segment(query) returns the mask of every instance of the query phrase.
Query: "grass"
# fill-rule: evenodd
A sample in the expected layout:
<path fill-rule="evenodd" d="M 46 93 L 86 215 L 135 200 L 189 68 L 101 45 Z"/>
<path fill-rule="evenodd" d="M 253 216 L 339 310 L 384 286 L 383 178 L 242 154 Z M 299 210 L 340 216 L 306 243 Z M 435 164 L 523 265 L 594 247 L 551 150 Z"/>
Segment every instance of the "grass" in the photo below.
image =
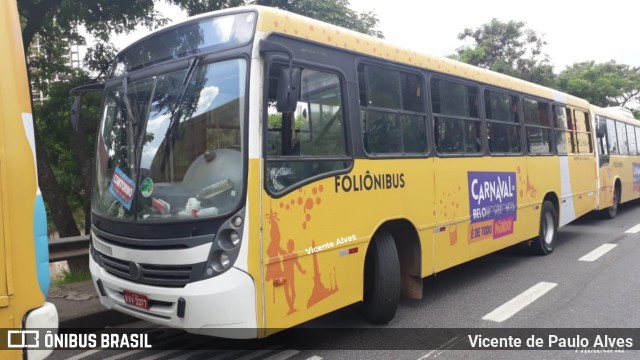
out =
<path fill-rule="evenodd" d="M 83 281 L 92 279 L 89 271 L 74 272 L 66 269 L 63 269 L 57 278 L 52 281 L 52 284 L 57 286 L 62 285 Z"/>

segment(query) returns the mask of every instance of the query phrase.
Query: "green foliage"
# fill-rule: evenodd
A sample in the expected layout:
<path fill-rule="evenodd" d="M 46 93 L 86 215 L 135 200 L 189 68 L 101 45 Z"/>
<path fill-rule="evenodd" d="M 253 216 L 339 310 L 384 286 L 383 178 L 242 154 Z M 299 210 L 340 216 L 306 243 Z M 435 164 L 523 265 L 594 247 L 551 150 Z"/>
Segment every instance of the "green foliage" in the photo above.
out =
<path fill-rule="evenodd" d="M 256 0 L 252 2 L 259 5 L 270 6 L 286 10 L 353 30 L 380 38 L 384 38 L 382 32 L 375 29 L 378 22 L 376 15 L 370 12 L 359 13 L 349 8 L 349 4 L 348 0 L 300 0 L 296 1 L 278 0 Z"/>
<path fill-rule="evenodd" d="M 70 270 L 63 269 L 57 278 L 53 280 L 53 285 L 56 286 L 68 284 L 77 282 L 86 281 L 91 279 L 91 275 L 89 271 L 74 272 Z"/>
<path fill-rule="evenodd" d="M 118 49 L 109 42 L 112 34 L 126 33 L 141 25 L 151 29 L 165 24 L 169 21 L 154 10 L 154 0 L 18 0 L 25 54 L 37 35 L 42 51 L 32 54 L 28 64 L 35 89 L 43 92 L 48 99 L 42 104 L 36 104 L 34 111 L 35 124 L 40 135 L 36 140 L 47 153 L 40 157 L 51 159 L 43 165 L 52 168 L 53 177 L 45 177 L 39 171 L 42 193 L 49 207 L 57 205 L 48 203 L 49 199 L 63 199 L 71 205 L 71 211 L 61 210 L 48 218 L 60 229 L 68 229 L 69 219 L 75 216 L 76 223 L 82 221 L 82 203 L 87 216 L 89 209 L 86 182 L 91 172 L 91 162 L 88 157 L 94 150 L 94 137 L 95 129 L 95 121 L 98 112 L 99 98 L 95 97 L 88 102 L 85 96 L 82 125 L 91 125 L 80 133 L 70 131 L 69 116 L 69 90 L 76 85 L 102 81 Z M 376 36 L 382 37 L 381 33 L 375 29 L 378 19 L 372 13 L 358 13 L 348 8 L 348 0 L 257 1 L 243 0 L 167 0 L 194 15 L 204 12 L 254 3 L 282 8 Z M 68 65 L 68 46 L 71 41 L 83 46 L 87 41 L 79 31 L 79 25 L 83 25 L 87 32 L 101 42 L 88 49 L 84 62 L 91 73 L 84 70 L 74 69 Z M 296 128 L 300 127 L 300 122 L 296 118 Z M 61 232 L 61 236 L 75 235 Z M 219 141 L 228 141 L 217 135 Z M 51 82 L 52 78 L 61 82 Z"/>
<path fill-rule="evenodd" d="M 35 103 L 33 109 L 36 121 L 36 125 L 40 129 L 42 136 L 41 140 L 46 148 L 50 164 L 71 209 L 82 209 L 85 198 L 84 187 L 85 178 L 82 174 L 77 159 L 70 146 L 73 142 L 82 142 L 82 148 L 93 150 L 95 138 L 94 134 L 87 136 L 78 136 L 70 131 L 70 105 L 69 92 L 71 88 L 90 82 L 89 76 L 81 72 L 70 74 L 68 81 L 52 83 L 48 87 L 48 98 L 41 104 Z M 99 100 L 94 97 L 92 102 L 90 98 L 85 100 L 82 113 L 83 117 L 96 117 L 98 112 Z M 81 211 L 74 211 L 73 215 L 77 223 L 84 221 L 84 216 Z M 86 126 L 90 121 L 83 119 L 82 123 Z M 48 221 L 54 220 L 50 216 Z M 50 223 L 50 228 L 55 224 Z"/>
<path fill-rule="evenodd" d="M 84 65 L 95 72 L 94 77 L 99 79 L 106 75 L 111 66 L 112 61 L 115 57 L 118 51 L 118 50 L 113 44 L 107 43 L 96 43 L 94 46 L 87 48 L 87 52 L 84 58 Z"/>
<path fill-rule="evenodd" d="M 128 32 L 140 24 L 152 28 L 165 24 L 167 20 L 154 11 L 154 0 L 17 0 L 22 27 L 22 33 L 25 55 L 36 37 L 41 47 L 39 53 L 33 53 L 28 59 L 29 74 L 35 89 L 43 92 L 48 99 L 42 104 L 35 104 L 34 119 L 36 130 L 36 146 L 39 152 L 39 183 L 51 220 L 62 237 L 78 235 L 77 226 L 89 212 L 87 188 L 86 184 L 91 172 L 91 162 L 88 157 L 93 147 L 93 136 L 70 132 L 69 115 L 69 90 L 72 86 L 98 81 L 105 73 L 116 50 L 109 42 L 111 34 Z M 90 34 L 103 42 L 89 50 L 85 62 L 94 73 L 94 79 L 89 78 L 87 71 L 71 68 L 68 61 L 69 43 L 85 44 L 86 40 L 78 31 L 78 25 L 83 25 Z"/>
<path fill-rule="evenodd" d="M 451 58 L 546 86 L 557 88 L 572 95 L 583 98 L 596 105 L 603 106 L 623 106 L 630 107 L 631 103 L 640 104 L 640 68 L 617 63 L 613 60 L 605 63 L 597 64 L 593 61 L 578 63 L 569 66 L 558 75 L 554 75 L 549 57 L 541 51 L 546 43 L 542 37 L 532 30 L 525 28 L 525 23 L 513 21 L 503 22 L 495 19 L 474 30 L 468 28 L 458 35 L 459 40 L 472 39 L 474 45 L 459 47 Z"/>
<path fill-rule="evenodd" d="M 494 18 L 490 23 L 485 24 L 474 30 L 467 28 L 457 36 L 459 40 L 471 39 L 474 43 L 469 46 L 463 46 L 457 49 L 456 54 L 449 56 L 457 60 L 543 85 L 552 85 L 554 78 L 553 69 L 547 55 L 542 53 L 542 49 L 546 42 L 543 37 L 532 30 L 525 27 L 526 23 L 517 21 L 502 22 Z"/>
<path fill-rule="evenodd" d="M 608 106 L 628 106 L 630 102 L 640 103 L 640 68 L 623 64 L 619 64 L 612 60 L 605 63 L 596 63 L 592 61 L 574 64 L 565 68 L 559 75 L 557 81 L 557 87 L 562 90 L 573 95 L 583 98 L 596 105 L 605 107 Z"/>
<path fill-rule="evenodd" d="M 282 126 L 282 114 L 280 113 L 273 113 L 275 114 L 270 114 L 268 117 L 268 127 L 271 129 L 280 129 Z M 305 119 L 300 115 L 296 116 L 296 117 L 294 121 L 294 126 L 295 130 L 300 130 Z"/>
<path fill-rule="evenodd" d="M 349 8 L 349 4 L 348 0 L 169 0 L 169 2 L 177 5 L 188 12 L 189 15 L 194 15 L 214 10 L 252 4 L 279 8 L 360 32 L 381 38 L 383 38 L 382 32 L 376 29 L 378 22 L 376 15 L 370 12 L 365 12 L 359 13 Z"/>
<path fill-rule="evenodd" d="M 245 0 L 167 0 L 167 2 L 177 5 L 188 13 L 189 16 L 193 16 L 199 14 L 216 10 L 234 7 L 241 6 L 245 4 Z"/>
<path fill-rule="evenodd" d="M 36 89 L 47 92 L 47 81 L 55 76 L 66 75 L 75 71 L 69 67 L 66 57 L 68 53 L 68 45 L 71 41 L 83 46 L 87 41 L 79 31 L 79 25 L 83 25 L 88 33 L 103 42 L 90 50 L 85 60 L 90 69 L 98 72 L 98 77 L 105 73 L 105 64 L 109 62 L 117 50 L 109 41 L 112 34 L 118 34 L 131 31 L 138 25 L 143 25 L 150 29 L 166 24 L 168 20 L 155 11 L 153 0 L 115 0 L 105 1 L 93 0 L 89 1 L 77 0 L 18 0 L 19 10 L 23 24 L 23 39 L 25 47 L 33 41 L 37 35 L 42 46 L 41 51 L 29 60 L 29 65 Z"/>

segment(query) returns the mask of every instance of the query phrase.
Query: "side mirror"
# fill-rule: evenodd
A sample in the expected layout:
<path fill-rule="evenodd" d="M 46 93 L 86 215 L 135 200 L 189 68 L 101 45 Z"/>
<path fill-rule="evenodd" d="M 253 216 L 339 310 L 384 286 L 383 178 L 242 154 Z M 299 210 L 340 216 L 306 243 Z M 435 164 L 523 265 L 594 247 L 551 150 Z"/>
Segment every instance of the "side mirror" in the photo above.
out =
<path fill-rule="evenodd" d="M 70 120 L 74 131 L 78 131 L 79 129 L 80 115 L 80 106 L 81 108 L 83 94 L 78 94 L 80 95 L 76 95 L 75 99 L 72 105 L 71 110 L 70 116 L 71 118 Z"/>
<path fill-rule="evenodd" d="M 88 84 L 71 89 L 70 95 L 75 97 L 70 113 L 70 120 L 74 131 L 82 130 L 86 134 L 94 133 L 97 128 L 97 119 L 92 119 L 91 124 L 80 124 L 82 123 L 80 115 L 83 102 L 84 95 L 90 92 L 101 92 L 104 90 L 105 84 Z"/>
<path fill-rule="evenodd" d="M 278 112 L 292 112 L 296 110 L 297 104 L 299 98 L 300 74 L 300 70 L 295 68 L 284 68 L 280 70 L 277 91 L 277 99 L 276 108 Z"/>
<path fill-rule="evenodd" d="M 601 121 L 597 121 L 596 126 L 596 137 L 599 138 L 604 138 L 606 133 L 606 123 L 605 123 Z"/>

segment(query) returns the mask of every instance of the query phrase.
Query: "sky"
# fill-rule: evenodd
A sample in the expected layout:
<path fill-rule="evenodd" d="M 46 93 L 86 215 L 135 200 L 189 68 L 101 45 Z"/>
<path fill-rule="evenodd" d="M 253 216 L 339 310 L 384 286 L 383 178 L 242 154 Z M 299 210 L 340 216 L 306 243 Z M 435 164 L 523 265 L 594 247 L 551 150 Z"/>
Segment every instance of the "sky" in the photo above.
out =
<path fill-rule="evenodd" d="M 613 59 L 617 62 L 634 66 L 640 66 L 640 47 L 637 46 L 640 33 L 640 2 L 636 0 L 601 0 L 597 1 L 561 0 L 539 0 L 527 2 L 515 0 L 435 0 L 350 0 L 351 8 L 359 12 L 370 11 L 376 14 L 379 20 L 378 29 L 382 31 L 386 39 L 400 45 L 430 54 L 445 56 L 455 53 L 455 49 L 467 43 L 457 39 L 457 35 L 467 28 L 475 29 L 495 18 L 504 22 L 512 20 L 525 22 L 527 27 L 542 35 L 548 43 L 543 49 L 549 56 L 556 73 L 575 63 L 593 60 L 597 62 L 605 62 Z"/>
<path fill-rule="evenodd" d="M 467 43 L 457 39 L 457 35 L 466 28 L 474 29 L 496 18 L 502 21 L 524 21 L 527 27 L 542 35 L 548 44 L 542 49 L 550 58 L 556 74 L 571 64 L 592 60 L 599 62 L 614 60 L 619 63 L 640 67 L 640 48 L 637 44 L 640 36 L 640 0 L 606 0 L 592 1 L 566 0 L 538 0 L 530 2 L 494 0 L 349 0 L 351 8 L 359 12 L 368 11 L 375 13 L 379 20 L 378 29 L 382 31 L 386 39 L 398 45 L 433 55 L 447 56 L 454 53 L 455 49 Z M 121 49 L 150 32 L 146 28 L 133 33 L 116 37 L 113 42 Z M 159 1 L 158 10 L 175 22 L 187 17 L 176 7 Z"/>

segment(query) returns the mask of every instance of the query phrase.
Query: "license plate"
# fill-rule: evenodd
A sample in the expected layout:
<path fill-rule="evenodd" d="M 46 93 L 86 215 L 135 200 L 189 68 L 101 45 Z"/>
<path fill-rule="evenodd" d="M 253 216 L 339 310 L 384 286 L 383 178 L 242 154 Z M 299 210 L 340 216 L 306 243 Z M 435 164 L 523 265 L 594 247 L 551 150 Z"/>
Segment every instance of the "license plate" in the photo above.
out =
<path fill-rule="evenodd" d="M 141 308 L 147 310 L 149 309 L 149 301 L 147 296 L 131 292 L 127 290 L 123 290 L 123 294 L 125 302 L 129 305 Z"/>

